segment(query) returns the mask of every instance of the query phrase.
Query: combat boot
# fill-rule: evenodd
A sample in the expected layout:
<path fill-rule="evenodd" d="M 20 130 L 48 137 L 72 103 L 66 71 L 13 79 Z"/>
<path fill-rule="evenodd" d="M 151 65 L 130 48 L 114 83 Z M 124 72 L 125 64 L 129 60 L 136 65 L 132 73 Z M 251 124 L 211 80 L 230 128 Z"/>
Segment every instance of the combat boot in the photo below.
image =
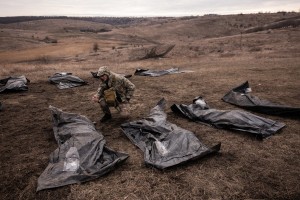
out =
<path fill-rule="evenodd" d="M 111 116 L 113 115 L 109 114 L 106 113 L 100 120 L 100 122 L 105 122 L 111 119 L 113 117 Z"/>

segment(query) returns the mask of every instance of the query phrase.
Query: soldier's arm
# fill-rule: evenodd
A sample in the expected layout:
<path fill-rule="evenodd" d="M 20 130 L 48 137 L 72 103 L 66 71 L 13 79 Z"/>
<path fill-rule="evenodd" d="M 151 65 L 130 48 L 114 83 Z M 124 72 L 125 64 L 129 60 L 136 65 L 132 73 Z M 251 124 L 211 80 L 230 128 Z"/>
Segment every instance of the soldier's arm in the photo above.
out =
<path fill-rule="evenodd" d="M 130 81 L 126 78 L 124 78 L 124 83 L 126 90 L 126 98 L 127 100 L 131 99 L 131 98 L 133 95 L 135 89 L 135 85 Z"/>
<path fill-rule="evenodd" d="M 107 88 L 106 84 L 101 83 L 99 86 L 98 90 L 97 88 L 97 93 L 95 95 L 99 97 L 97 98 L 101 98 L 104 97 L 104 90 L 108 89 Z"/>

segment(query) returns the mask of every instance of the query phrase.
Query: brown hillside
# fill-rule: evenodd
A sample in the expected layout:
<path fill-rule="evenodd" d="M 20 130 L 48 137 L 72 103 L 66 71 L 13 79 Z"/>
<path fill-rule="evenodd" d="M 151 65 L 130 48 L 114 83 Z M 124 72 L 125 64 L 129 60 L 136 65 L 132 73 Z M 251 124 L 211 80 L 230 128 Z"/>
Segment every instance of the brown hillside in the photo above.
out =
<path fill-rule="evenodd" d="M 167 17 L 139 19 L 135 23 L 116 25 L 87 21 L 72 19 L 50 19 L 0 24 L 0 80 L 9 76 L 25 75 L 30 81 L 28 92 L 14 93 L 0 93 L 0 100 L 4 109 L 0 113 L 0 131 L 1 135 L 0 156 L 1 163 L 0 192 L 1 199 L 140 199 L 271 199 L 300 199 L 299 171 L 300 163 L 300 126 L 298 118 L 292 118 L 253 113 L 266 118 L 285 123 L 286 127 L 278 133 L 262 141 L 249 134 L 214 128 L 193 122 L 176 115 L 169 109 L 172 104 L 190 104 L 193 98 L 202 95 L 211 107 L 222 110 L 241 109 L 220 100 L 230 89 L 248 80 L 254 95 L 273 102 L 300 108 L 300 26 L 286 27 L 249 33 L 243 31 L 250 28 L 259 27 L 282 20 L 300 17 L 298 13 L 281 13 L 271 13 L 228 15 L 213 15 L 172 18 Z M 96 129 L 103 134 L 107 142 L 107 146 L 117 151 L 129 153 L 129 159 L 112 172 L 93 181 L 37 192 L 37 180 L 48 164 L 49 155 L 58 147 L 53 135 L 49 104 L 65 111 L 81 114 L 96 122 Z M 168 121 L 193 132 L 204 143 L 210 146 L 218 142 L 222 143 L 220 152 L 212 156 L 162 171 L 144 165 L 143 154 L 122 132 L 120 128 L 121 123 L 137 120 L 147 116 L 150 110 L 163 96 L 166 100 Z M 98 105 L 91 101 L 91 97 L 96 91 L 100 81 L 92 77 L 91 71 L 96 72 L 101 65 L 107 65 L 112 71 L 122 74 L 133 74 L 136 68 L 157 69 L 168 69 L 174 67 L 193 72 L 154 77 L 131 76 L 130 80 L 137 86 L 131 102 L 131 114 L 128 120 L 120 117 L 113 108 L 113 119 L 106 123 L 100 123 L 101 111 Z M 89 83 L 84 86 L 70 89 L 60 90 L 48 82 L 48 77 L 57 72 L 71 72 Z M 162 57 L 152 58 L 148 56 L 151 49 L 160 50 L 175 45 L 173 49 Z M 97 51 L 93 48 L 96 43 L 99 48 Z"/>

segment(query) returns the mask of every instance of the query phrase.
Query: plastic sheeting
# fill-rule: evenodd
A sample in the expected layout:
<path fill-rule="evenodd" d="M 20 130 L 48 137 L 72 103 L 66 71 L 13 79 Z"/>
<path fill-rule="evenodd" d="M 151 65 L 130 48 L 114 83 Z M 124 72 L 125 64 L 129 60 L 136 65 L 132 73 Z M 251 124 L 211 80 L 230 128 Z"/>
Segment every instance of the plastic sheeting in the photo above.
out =
<path fill-rule="evenodd" d="M 187 118 L 197 122 L 208 124 L 218 128 L 230 129 L 240 131 L 251 133 L 260 138 L 265 138 L 270 136 L 274 134 L 284 127 L 285 124 L 258 116 L 251 113 L 239 110 L 229 110 L 231 111 L 224 110 L 210 109 L 209 107 L 203 99 L 198 97 L 194 100 L 193 104 L 188 105 L 182 104 L 174 104 L 170 107 L 174 113 L 180 114 Z"/>
<path fill-rule="evenodd" d="M 99 78 L 101 77 L 98 76 L 98 72 L 90 72 L 94 78 L 100 79 Z M 118 74 L 120 75 L 126 77 L 124 78 L 129 78 L 133 76 L 130 74 L 125 75 L 123 74 Z"/>
<path fill-rule="evenodd" d="M 271 102 L 267 100 L 261 99 L 258 97 L 252 95 L 247 91 L 252 91 L 248 88 L 250 88 L 248 81 L 246 81 L 246 82 L 228 92 L 222 99 L 224 101 L 231 104 L 236 105 L 243 108 L 257 112 L 273 115 L 277 115 L 291 117 L 300 117 L 300 107 L 294 107 L 282 105 L 274 103 Z"/>
<path fill-rule="evenodd" d="M 88 181 L 99 177 L 116 168 L 116 165 L 122 162 L 128 158 L 127 154 L 114 151 L 105 146 L 106 142 L 101 133 L 97 132 L 92 122 L 84 116 L 72 113 L 64 112 L 54 107 L 50 106 L 49 108 L 52 114 L 54 135 L 59 147 L 51 154 L 49 164 L 45 170 L 38 179 L 38 184 L 37 191 L 45 189 L 58 187 L 66 185 Z"/>
<path fill-rule="evenodd" d="M 136 69 L 135 73 L 134 74 L 134 75 L 145 76 L 153 76 L 151 77 L 161 76 L 169 74 L 172 74 L 181 73 L 178 68 L 169 68 L 171 69 L 163 70 L 157 70 L 141 69 Z"/>
<path fill-rule="evenodd" d="M 23 74 L 22 76 L 14 77 L 10 77 L 3 79 L 0 80 L 0 93 L 6 91 L 27 91 L 28 89 L 27 83 L 30 82 Z"/>
<path fill-rule="evenodd" d="M 49 78 L 49 82 L 53 84 L 56 84 L 59 89 L 64 89 L 86 85 L 87 83 L 83 80 L 76 76 L 72 75 L 72 73 L 64 72 L 59 72 L 61 73 L 56 73 L 51 77 Z"/>
<path fill-rule="evenodd" d="M 160 169 L 162 169 L 177 165 L 185 162 L 203 157 L 209 154 L 214 153 L 220 150 L 220 143 L 211 148 L 210 148 L 205 145 L 191 132 L 181 128 L 171 123 L 166 120 L 166 115 L 164 112 L 166 102 L 162 98 L 155 107 L 151 109 L 150 114 L 146 117 L 140 120 L 122 124 L 121 127 L 126 136 L 138 147 L 144 152 L 144 158 L 146 165 L 150 165 Z"/>

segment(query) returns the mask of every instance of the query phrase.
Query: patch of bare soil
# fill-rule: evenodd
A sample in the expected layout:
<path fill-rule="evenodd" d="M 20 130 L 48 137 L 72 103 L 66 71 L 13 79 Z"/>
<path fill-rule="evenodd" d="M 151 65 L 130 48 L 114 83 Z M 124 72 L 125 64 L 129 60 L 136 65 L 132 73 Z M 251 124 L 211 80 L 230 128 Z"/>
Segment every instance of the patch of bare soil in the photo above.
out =
<path fill-rule="evenodd" d="M 157 199 L 300 199 L 299 171 L 300 163 L 300 126 L 299 119 L 286 118 L 255 113 L 260 116 L 286 123 L 286 127 L 277 134 L 262 141 L 257 139 L 250 134 L 219 129 L 195 123 L 174 114 L 169 107 L 173 104 L 190 104 L 193 98 L 202 95 L 210 106 L 217 109 L 239 109 L 220 100 L 230 89 L 248 80 L 254 95 L 275 102 L 296 107 L 300 107 L 299 77 L 300 49 L 299 26 L 247 34 L 227 35 L 206 38 L 195 36 L 186 37 L 168 32 L 173 38 L 161 36 L 161 43 L 168 40 L 168 44 L 175 44 L 175 48 L 162 59 L 133 60 L 129 59 L 139 47 L 142 51 L 141 40 L 146 45 L 157 45 L 150 41 L 157 39 L 157 32 L 151 36 L 151 28 L 137 33 L 138 24 L 130 30 L 127 26 L 123 33 L 127 37 L 120 37 L 121 29 L 114 30 L 108 35 L 86 33 L 75 36 L 52 33 L 58 41 L 56 54 L 52 54 L 54 62 L 20 62 L 21 58 L 12 58 L 6 59 L 4 55 L 13 56 L 13 50 L 0 52 L 0 79 L 12 75 L 23 74 L 31 81 L 28 92 L 0 94 L 0 101 L 5 109 L 0 112 L 0 195 L 2 199 Z M 107 146 L 115 150 L 128 153 L 130 157 L 115 170 L 104 176 L 89 182 L 36 192 L 37 180 L 48 164 L 49 156 L 57 147 L 53 134 L 49 104 L 68 112 L 81 114 L 96 122 L 96 129 L 103 134 L 107 142 Z M 204 143 L 210 146 L 218 142 L 223 143 L 220 152 L 206 158 L 161 171 L 153 168 L 146 167 L 143 161 L 143 153 L 128 140 L 119 127 L 122 123 L 139 119 L 148 115 L 149 111 L 163 97 L 167 100 L 167 120 L 192 132 Z M 102 65 L 109 65 L 114 72 L 133 75 L 135 68 L 164 69 L 178 67 L 182 70 L 190 70 L 194 72 L 154 77 L 131 76 L 130 80 L 137 86 L 131 104 L 131 114 L 129 119 L 123 119 L 113 110 L 113 118 L 110 122 L 100 123 L 101 112 L 99 106 L 91 101 L 91 97 L 97 89 L 99 80 L 92 77 L 89 71 L 95 71 Z M 59 71 L 70 71 L 90 84 L 84 86 L 62 90 L 48 82 L 48 77 Z M 91 48 L 95 41 L 101 43 L 99 52 L 89 52 L 86 45 L 74 53 L 70 50 L 66 52 L 70 59 L 58 60 L 56 56 L 65 56 L 61 47 L 68 49 L 64 44 L 75 47 L 88 43 Z M 27 49 L 15 52 L 39 58 L 38 50 Z M 169 27 L 168 23 L 185 23 L 187 19 L 168 20 L 155 26 Z M 198 18 L 190 18 L 188 23 L 197 22 Z M 49 44 L 48 49 L 55 50 L 55 45 Z M 180 31 L 190 32 L 188 27 Z M 237 21 L 242 16 L 232 17 Z M 167 30 L 156 28 L 163 33 Z M 43 50 L 44 46 L 35 47 Z M 45 49 L 42 54 L 47 56 Z M 184 28 L 183 24 L 177 25 Z"/>

